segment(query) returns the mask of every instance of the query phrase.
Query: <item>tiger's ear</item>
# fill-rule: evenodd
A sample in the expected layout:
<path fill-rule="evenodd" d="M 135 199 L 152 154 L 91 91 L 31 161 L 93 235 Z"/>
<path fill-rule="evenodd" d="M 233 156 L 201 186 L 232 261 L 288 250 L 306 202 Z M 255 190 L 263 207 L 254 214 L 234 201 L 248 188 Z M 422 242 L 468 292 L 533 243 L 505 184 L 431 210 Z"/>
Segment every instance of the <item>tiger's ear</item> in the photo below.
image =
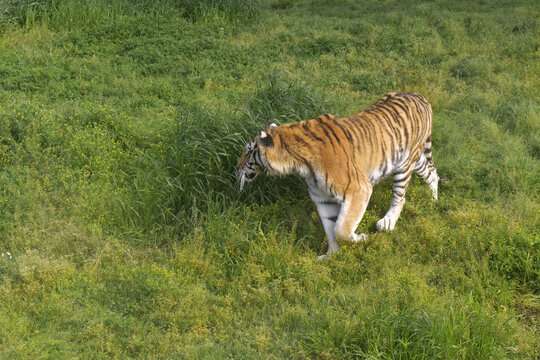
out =
<path fill-rule="evenodd" d="M 277 127 L 277 125 L 273 122 L 270 122 L 270 124 L 269 122 L 267 126 L 268 128 L 273 127 Z"/>
<path fill-rule="evenodd" d="M 258 144 L 263 147 L 273 147 L 274 143 L 271 135 L 264 131 L 261 131 L 257 139 Z"/>

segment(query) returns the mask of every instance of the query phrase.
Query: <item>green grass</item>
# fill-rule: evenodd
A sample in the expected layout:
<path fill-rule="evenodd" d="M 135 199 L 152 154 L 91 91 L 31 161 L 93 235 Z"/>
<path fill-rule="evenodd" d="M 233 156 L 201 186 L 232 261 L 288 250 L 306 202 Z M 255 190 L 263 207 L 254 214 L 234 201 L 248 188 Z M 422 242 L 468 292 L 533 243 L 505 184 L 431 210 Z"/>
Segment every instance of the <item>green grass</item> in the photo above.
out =
<path fill-rule="evenodd" d="M 2 359 L 129 359 L 533 359 L 540 356 L 540 61 L 540 7 L 533 1 L 373 1 L 137 1 L 7 0 L 0 3 L 0 254 L 0 352 Z M 287 123 L 329 112 L 343 117 L 359 111 L 389 91 L 417 91 L 428 97 L 434 109 L 433 139 L 435 163 L 440 174 L 451 180 L 440 187 L 440 200 L 432 203 L 429 189 L 418 177 L 412 180 L 403 212 L 394 233 L 375 233 L 375 224 L 391 203 L 391 181 L 377 185 L 359 231 L 371 234 L 366 244 L 345 244 L 331 261 L 315 261 L 325 249 L 324 231 L 300 177 L 260 178 L 239 194 L 234 167 L 245 143 L 269 122 Z"/>

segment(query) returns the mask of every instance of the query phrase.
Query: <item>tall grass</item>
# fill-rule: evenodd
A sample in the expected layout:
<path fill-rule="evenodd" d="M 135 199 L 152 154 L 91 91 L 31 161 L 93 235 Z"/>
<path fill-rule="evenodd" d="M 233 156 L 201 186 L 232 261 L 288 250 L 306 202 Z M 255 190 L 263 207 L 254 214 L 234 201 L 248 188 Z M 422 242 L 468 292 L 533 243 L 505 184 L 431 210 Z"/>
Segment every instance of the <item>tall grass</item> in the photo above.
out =
<path fill-rule="evenodd" d="M 252 0 L 217 0 L 199 1 L 185 0 L 181 1 L 165 0 L 152 1 L 148 0 L 131 1 L 123 0 L 86 0 L 82 1 L 70 0 L 6 0 L 0 3 L 0 24 L 6 26 L 10 24 L 29 28 L 35 25 L 43 25 L 56 29 L 74 29 L 87 27 L 102 23 L 112 23 L 126 17 L 145 16 L 154 16 L 183 18 L 192 21 L 210 21 L 214 17 L 230 21 L 252 19 L 257 13 L 257 7 Z"/>
<path fill-rule="evenodd" d="M 291 177 L 283 179 L 260 179 L 240 193 L 236 175 L 236 163 L 243 151 L 246 143 L 273 121 L 281 123 L 313 117 L 324 112 L 325 104 L 315 92 L 307 87 L 293 82 L 283 74 L 273 73 L 264 77 L 257 89 L 241 107 L 231 113 L 212 114 L 199 109 L 177 114 L 175 130 L 164 143 L 166 150 L 166 162 L 159 162 L 147 157 L 148 167 L 132 175 L 131 199 L 120 202 L 125 214 L 119 218 L 128 219 L 130 226 L 137 223 L 143 228 L 151 228 L 153 224 L 169 225 L 188 218 L 194 202 L 203 209 L 216 201 L 228 208 L 239 201 L 266 204 L 273 202 L 285 195 L 296 198 L 303 196 L 304 184 L 299 178 Z"/>

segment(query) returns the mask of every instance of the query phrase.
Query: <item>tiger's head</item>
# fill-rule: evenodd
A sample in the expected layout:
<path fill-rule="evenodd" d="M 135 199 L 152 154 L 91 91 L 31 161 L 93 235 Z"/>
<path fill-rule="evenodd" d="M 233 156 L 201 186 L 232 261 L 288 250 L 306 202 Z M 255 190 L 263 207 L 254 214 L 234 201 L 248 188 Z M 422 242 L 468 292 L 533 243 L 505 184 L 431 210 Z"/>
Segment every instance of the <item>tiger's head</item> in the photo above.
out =
<path fill-rule="evenodd" d="M 252 139 L 247 143 L 243 152 L 237 164 L 237 173 L 240 184 L 240 192 L 244 187 L 245 183 L 253 181 L 258 175 L 267 171 L 269 166 L 265 156 L 266 149 L 273 147 L 274 143 L 272 137 L 269 133 L 270 127 L 275 127 L 278 125 L 271 123 L 268 127 L 267 131 L 260 131 L 259 135 Z"/>

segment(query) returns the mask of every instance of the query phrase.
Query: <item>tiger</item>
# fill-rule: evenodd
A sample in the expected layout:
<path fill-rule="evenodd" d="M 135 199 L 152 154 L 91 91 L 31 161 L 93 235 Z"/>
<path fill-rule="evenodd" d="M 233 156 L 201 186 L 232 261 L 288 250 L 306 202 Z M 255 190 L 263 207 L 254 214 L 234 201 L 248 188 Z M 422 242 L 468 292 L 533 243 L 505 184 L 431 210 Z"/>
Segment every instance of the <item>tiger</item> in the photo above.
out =
<path fill-rule="evenodd" d="M 247 182 L 252 182 L 260 173 L 272 176 L 292 174 L 299 174 L 307 183 L 309 196 L 315 204 L 328 240 L 328 250 L 319 259 L 335 254 L 339 249 L 338 240 L 365 241 L 367 237 L 366 233 L 356 234 L 356 230 L 365 213 L 374 186 L 389 175 L 393 175 L 392 201 L 387 213 L 375 224 L 378 231 L 393 231 L 404 207 L 406 190 L 414 171 L 429 185 L 434 200 L 438 200 L 438 184 L 440 179 L 435 168 L 432 153 L 432 108 L 426 98 L 420 94 L 412 92 L 404 93 L 393 92 L 387 94 L 360 113 L 344 118 L 339 118 L 327 112 L 313 119 L 279 125 L 273 123 L 248 142 L 237 164 L 237 173 L 241 192 Z"/>

